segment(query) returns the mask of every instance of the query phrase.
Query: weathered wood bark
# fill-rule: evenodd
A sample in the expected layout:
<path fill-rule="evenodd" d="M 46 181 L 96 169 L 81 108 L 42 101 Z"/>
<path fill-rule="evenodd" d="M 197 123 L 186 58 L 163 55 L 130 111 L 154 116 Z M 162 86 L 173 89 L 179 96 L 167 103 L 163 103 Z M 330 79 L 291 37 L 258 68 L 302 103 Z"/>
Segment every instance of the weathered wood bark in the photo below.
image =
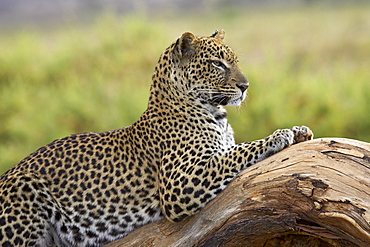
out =
<path fill-rule="evenodd" d="M 111 247 L 126 246 L 265 246 L 370 246 L 370 143 L 346 139 L 325 138 L 297 144 L 245 170 L 216 198 L 197 214 L 180 223 L 170 223 L 166 219 L 146 225 L 134 231 L 124 238 L 107 245 Z"/>

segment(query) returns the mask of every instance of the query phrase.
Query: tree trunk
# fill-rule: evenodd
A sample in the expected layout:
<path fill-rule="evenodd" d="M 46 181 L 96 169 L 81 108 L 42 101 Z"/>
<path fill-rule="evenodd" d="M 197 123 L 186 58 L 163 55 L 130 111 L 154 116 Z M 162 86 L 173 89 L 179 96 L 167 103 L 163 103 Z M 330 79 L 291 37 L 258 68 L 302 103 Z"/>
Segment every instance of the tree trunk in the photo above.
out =
<path fill-rule="evenodd" d="M 325 138 L 296 144 L 256 164 L 240 173 L 229 185 L 226 189 L 197 214 L 179 223 L 171 223 L 165 219 L 144 226 L 132 232 L 124 238 L 107 245 L 107 247 L 130 246 L 261 246 L 326 246 L 370 246 L 370 144 L 354 140 L 333 138 Z"/>

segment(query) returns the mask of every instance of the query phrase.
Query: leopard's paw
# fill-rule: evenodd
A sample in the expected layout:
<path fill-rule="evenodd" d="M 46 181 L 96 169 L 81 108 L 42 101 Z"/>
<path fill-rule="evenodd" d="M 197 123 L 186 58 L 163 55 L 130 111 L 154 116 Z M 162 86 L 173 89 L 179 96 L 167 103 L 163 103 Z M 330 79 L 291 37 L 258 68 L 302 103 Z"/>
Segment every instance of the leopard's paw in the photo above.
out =
<path fill-rule="evenodd" d="M 314 135 L 313 133 L 308 127 L 304 126 L 294 126 L 291 130 L 293 131 L 294 135 L 294 143 L 297 143 L 309 140 L 312 140 Z"/>
<path fill-rule="evenodd" d="M 285 148 L 294 144 L 294 132 L 290 129 L 278 129 L 272 134 L 268 140 L 270 146 L 278 150 L 275 151 L 279 151 Z"/>

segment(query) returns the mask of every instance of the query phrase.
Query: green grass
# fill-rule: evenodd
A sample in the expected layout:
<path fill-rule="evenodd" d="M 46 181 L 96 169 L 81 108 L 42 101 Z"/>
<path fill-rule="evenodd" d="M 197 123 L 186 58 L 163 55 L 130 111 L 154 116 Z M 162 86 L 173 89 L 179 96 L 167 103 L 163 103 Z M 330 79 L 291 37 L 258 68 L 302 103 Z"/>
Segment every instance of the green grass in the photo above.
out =
<path fill-rule="evenodd" d="M 369 36 L 370 24 L 370 5 L 366 5 L 338 7 L 334 6 L 298 7 L 290 9 L 231 10 L 221 13 L 192 16 L 187 18 L 155 17 L 117 17 L 108 13 L 85 27 L 64 27 L 49 32 L 25 30 L 0 35 L 0 174 L 42 145 L 72 133 L 91 131 L 103 131 L 122 127 L 133 123 L 146 108 L 151 75 L 160 53 L 184 31 L 191 31 L 198 35 L 209 35 L 216 29 L 223 28 L 227 31 L 226 41 L 238 54 L 241 68 L 250 80 L 249 98 L 241 107 L 229 108 L 230 122 L 234 128 L 238 142 L 263 138 L 278 128 L 288 128 L 294 125 L 306 125 L 312 128 L 317 137 L 346 137 L 370 142 L 370 57 L 370 41 Z"/>

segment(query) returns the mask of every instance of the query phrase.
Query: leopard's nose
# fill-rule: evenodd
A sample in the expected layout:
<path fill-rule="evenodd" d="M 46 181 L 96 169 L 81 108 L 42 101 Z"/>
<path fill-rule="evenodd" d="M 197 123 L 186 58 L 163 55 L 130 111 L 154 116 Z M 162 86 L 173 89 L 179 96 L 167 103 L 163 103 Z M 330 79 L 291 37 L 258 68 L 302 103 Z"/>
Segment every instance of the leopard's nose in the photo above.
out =
<path fill-rule="evenodd" d="M 236 84 L 236 85 L 242 92 L 242 93 L 248 89 L 249 85 L 249 83 L 239 83 L 241 84 Z"/>

